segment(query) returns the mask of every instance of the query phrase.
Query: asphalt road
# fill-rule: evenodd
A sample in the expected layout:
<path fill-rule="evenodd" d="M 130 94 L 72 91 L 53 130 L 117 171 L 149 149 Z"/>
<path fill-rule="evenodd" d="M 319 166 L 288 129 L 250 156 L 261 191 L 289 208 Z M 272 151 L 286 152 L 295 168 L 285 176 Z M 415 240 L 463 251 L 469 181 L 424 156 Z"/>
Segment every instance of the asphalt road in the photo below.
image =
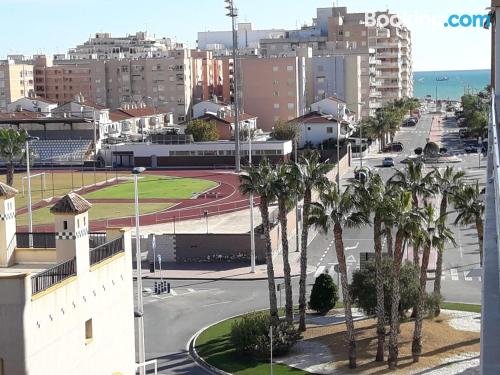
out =
<path fill-rule="evenodd" d="M 173 294 L 166 296 L 145 295 L 144 299 L 145 305 L 145 334 L 147 359 L 158 359 L 160 374 L 208 374 L 205 370 L 193 363 L 186 351 L 186 345 L 189 339 L 203 327 L 223 319 L 246 312 L 268 307 L 267 281 L 175 281 L 171 283 Z M 445 300 L 473 303 L 480 303 L 481 278 L 476 270 L 479 265 L 477 237 L 474 228 L 453 228 L 458 245 L 457 249 L 450 247 L 445 252 L 442 287 Z M 315 277 L 326 270 L 334 274 L 333 265 L 337 262 L 331 233 L 323 234 L 319 233 L 309 245 L 309 265 L 313 271 L 308 277 L 308 287 L 310 288 Z M 347 260 L 350 275 L 359 265 L 359 253 L 373 251 L 373 234 L 370 226 L 354 230 L 346 229 L 344 233 Z M 406 146 L 402 154 L 391 154 L 396 160 L 395 168 L 403 168 L 401 161 L 417 147 L 424 147 L 431 125 L 431 115 L 424 115 L 415 128 L 403 128 L 395 138 Z M 478 154 L 462 156 L 462 162 L 455 166 L 464 169 L 472 182 L 477 179 L 484 185 L 485 168 L 478 168 Z M 443 144 L 451 151 L 459 154 L 464 151 L 454 122 L 444 124 Z M 394 171 L 389 168 L 380 168 L 383 156 L 363 160 L 365 164 L 375 169 L 385 178 L 389 178 Z M 145 281 L 144 288 L 152 288 L 152 281 Z M 298 280 L 294 279 L 294 292 L 298 291 Z M 350 184 L 347 177 L 341 182 L 345 185 Z M 293 299 L 297 301 L 296 292 Z M 428 285 L 432 288 L 432 280 Z"/>

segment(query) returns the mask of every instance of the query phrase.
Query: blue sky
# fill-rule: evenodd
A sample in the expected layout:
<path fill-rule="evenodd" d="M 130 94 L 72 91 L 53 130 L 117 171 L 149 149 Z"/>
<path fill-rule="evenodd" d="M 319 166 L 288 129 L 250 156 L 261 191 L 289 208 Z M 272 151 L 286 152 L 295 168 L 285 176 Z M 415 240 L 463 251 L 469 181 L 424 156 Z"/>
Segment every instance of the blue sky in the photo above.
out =
<path fill-rule="evenodd" d="M 118 35 L 147 29 L 158 36 L 171 36 L 195 46 L 197 31 L 229 29 L 230 20 L 224 16 L 223 0 L 134 0 L 88 0 L 80 1 L 58 0 L 0 0 L 0 8 L 3 14 L 2 28 L 4 32 L 0 33 L 0 57 L 16 53 L 65 53 L 67 49 L 85 41 L 95 32 L 109 32 Z M 353 11 L 362 12 L 388 9 L 403 16 L 403 21 L 412 29 L 414 48 L 414 70 L 449 70 L 489 68 L 489 53 L 490 33 L 482 28 L 445 28 L 443 24 L 451 14 L 485 14 L 490 0 L 421 0 L 417 1 L 397 0 L 343 0 L 335 2 Z M 236 0 L 240 13 L 240 20 L 253 22 L 255 28 L 292 28 L 310 22 L 318 7 L 332 6 L 332 0 Z M 425 17 L 435 17 L 433 22 Z"/>

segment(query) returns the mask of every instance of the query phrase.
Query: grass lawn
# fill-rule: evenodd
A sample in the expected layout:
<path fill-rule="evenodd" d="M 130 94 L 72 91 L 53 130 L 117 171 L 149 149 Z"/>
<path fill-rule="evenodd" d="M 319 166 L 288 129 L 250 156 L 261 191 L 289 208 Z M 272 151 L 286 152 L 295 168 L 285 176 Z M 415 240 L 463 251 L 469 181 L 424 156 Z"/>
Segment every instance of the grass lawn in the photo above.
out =
<path fill-rule="evenodd" d="M 33 205 L 45 198 L 49 198 L 55 196 L 61 196 L 73 190 L 79 189 L 83 186 L 88 186 L 97 183 L 103 182 L 107 179 L 111 179 L 122 175 L 109 172 L 95 172 L 85 172 L 83 173 L 76 170 L 73 173 L 69 172 L 45 172 L 45 186 L 43 185 L 42 176 L 32 177 L 31 182 L 32 199 Z M 25 196 L 22 195 L 23 179 L 26 175 L 25 173 L 17 173 L 14 177 L 14 187 L 20 191 L 16 198 L 16 208 L 21 208 L 27 206 L 27 181 L 24 179 Z M 6 183 L 6 175 L 1 175 L 0 181 Z M 39 174 L 39 171 L 34 170 L 31 174 L 34 175 Z M 125 175 L 130 176 L 130 174 Z"/>
<path fill-rule="evenodd" d="M 191 198 L 193 194 L 203 192 L 217 186 L 215 182 L 206 180 L 189 178 L 172 178 L 161 176 L 147 176 L 139 180 L 139 195 L 140 199 L 149 198 L 180 199 L 187 199 Z M 134 195 L 134 182 L 131 180 L 122 182 L 120 184 L 102 189 L 85 195 L 86 199 L 104 199 L 108 198 L 123 199 L 133 199 Z"/>
<path fill-rule="evenodd" d="M 94 205 L 89 211 L 89 216 L 90 220 L 109 219 L 134 216 L 135 213 L 133 204 L 124 203 L 120 204 L 112 203 L 100 203 Z M 53 216 L 50 212 L 50 206 L 33 211 L 33 225 L 46 224 L 51 224 L 54 220 Z M 141 203 L 140 208 L 141 215 L 165 210 L 173 204 L 168 203 Z M 17 216 L 17 225 L 27 225 L 27 214 Z"/>
<path fill-rule="evenodd" d="M 481 313 L 481 305 L 459 303 L 456 303 L 445 302 L 441 304 L 441 309 L 455 310 L 460 311 L 470 312 Z"/>
<path fill-rule="evenodd" d="M 260 362 L 244 356 L 239 355 L 232 347 L 229 340 L 231 327 L 232 324 L 237 318 L 220 323 L 211 327 L 202 333 L 198 338 L 196 342 L 196 349 L 198 353 L 205 361 L 218 368 L 236 375 L 267 375 L 271 372 L 269 363 Z M 273 373 L 277 375 L 295 374 L 307 374 L 303 371 L 294 369 L 284 365 L 278 364 L 273 364 Z"/>

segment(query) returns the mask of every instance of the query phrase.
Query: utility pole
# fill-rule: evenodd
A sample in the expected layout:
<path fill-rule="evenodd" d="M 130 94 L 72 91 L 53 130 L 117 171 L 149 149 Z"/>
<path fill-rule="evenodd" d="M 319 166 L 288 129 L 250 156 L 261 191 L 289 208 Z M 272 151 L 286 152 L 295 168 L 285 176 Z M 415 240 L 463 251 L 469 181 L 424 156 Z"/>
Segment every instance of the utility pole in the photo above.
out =
<path fill-rule="evenodd" d="M 228 12 L 226 15 L 232 19 L 232 35 L 233 43 L 232 48 L 233 70 L 233 87 L 234 103 L 235 135 L 235 170 L 238 174 L 241 170 L 240 149 L 240 134 L 239 111 L 239 103 L 238 80 L 239 76 L 238 72 L 237 53 L 238 43 L 236 27 L 236 19 L 238 15 L 238 12 L 234 5 L 234 0 L 225 0 L 226 8 Z"/>

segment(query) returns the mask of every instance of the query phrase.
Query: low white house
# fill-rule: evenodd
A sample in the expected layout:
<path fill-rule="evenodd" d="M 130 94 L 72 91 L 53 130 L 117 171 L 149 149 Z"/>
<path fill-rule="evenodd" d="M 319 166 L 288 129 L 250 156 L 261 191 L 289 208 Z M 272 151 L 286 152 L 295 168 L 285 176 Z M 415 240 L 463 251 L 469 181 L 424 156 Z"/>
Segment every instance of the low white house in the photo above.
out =
<path fill-rule="evenodd" d="M 106 129 L 108 137 L 118 137 L 122 135 L 145 134 L 151 131 L 159 130 L 165 127 L 173 125 L 173 115 L 157 108 L 149 107 L 142 105 L 133 106 L 127 105 L 122 108 L 110 112 L 111 124 Z"/>
<path fill-rule="evenodd" d="M 7 112 L 19 112 L 23 111 L 34 112 L 39 113 L 49 118 L 52 114 L 52 110 L 58 107 L 58 103 L 44 98 L 33 98 L 23 97 L 7 105 Z"/>
<path fill-rule="evenodd" d="M 349 109 L 349 108 L 345 101 L 335 97 L 329 97 L 311 104 L 310 109 L 311 112 L 318 112 L 327 115 L 331 115 L 336 117 L 344 121 L 354 123 L 356 120 L 356 113 Z"/>
<path fill-rule="evenodd" d="M 104 245 L 94 249 L 90 247 L 88 211 L 92 205 L 73 192 L 61 199 L 51 209 L 55 223 L 55 233 L 32 233 L 32 247 L 28 248 L 30 234 L 16 232 L 15 203 L 16 190 L 0 182 L 0 308 L 0 373 L 21 375 L 34 374 L 72 374 L 77 375 L 100 374 L 116 374 L 131 375 L 136 373 L 135 354 L 131 237 L 131 230 L 111 229 L 106 231 Z"/>

